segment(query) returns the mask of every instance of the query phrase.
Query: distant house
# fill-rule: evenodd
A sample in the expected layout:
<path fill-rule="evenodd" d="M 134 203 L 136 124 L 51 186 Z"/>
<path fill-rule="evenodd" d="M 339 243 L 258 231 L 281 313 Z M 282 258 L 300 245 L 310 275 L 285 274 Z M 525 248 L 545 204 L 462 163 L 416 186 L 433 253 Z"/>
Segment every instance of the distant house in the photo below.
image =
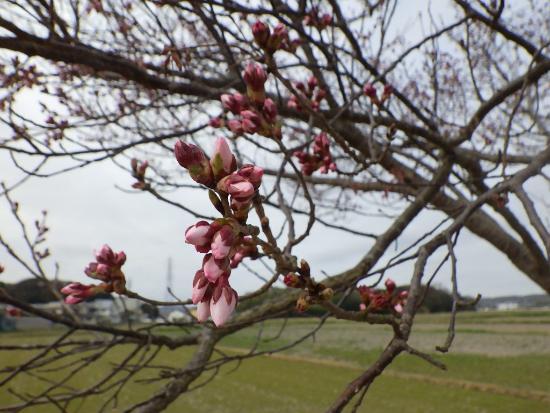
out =
<path fill-rule="evenodd" d="M 515 310 L 519 308 L 519 303 L 517 302 L 500 302 L 502 303 L 497 303 L 496 308 L 497 311 L 502 311 Z"/>

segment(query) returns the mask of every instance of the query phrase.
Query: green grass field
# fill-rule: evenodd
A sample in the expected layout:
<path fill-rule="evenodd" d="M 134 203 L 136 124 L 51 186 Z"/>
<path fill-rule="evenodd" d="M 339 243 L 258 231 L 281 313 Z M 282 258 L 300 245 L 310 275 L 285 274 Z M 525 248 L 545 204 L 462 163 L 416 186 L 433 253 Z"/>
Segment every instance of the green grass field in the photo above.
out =
<path fill-rule="evenodd" d="M 422 360 L 403 354 L 373 385 L 360 412 L 456 412 L 489 413 L 550 412 L 550 311 L 518 311 L 502 313 L 465 313 L 458 316 L 457 338 L 450 354 L 436 356 L 448 366 L 448 371 L 440 371 Z M 208 375 L 196 382 L 197 389 L 179 398 L 168 412 L 281 412 L 304 413 L 323 412 L 348 381 L 357 376 L 377 355 L 389 336 L 388 328 L 330 320 L 316 335 L 293 349 L 244 361 L 236 370 L 236 363 L 227 364 L 207 386 L 199 387 Z M 282 333 L 278 335 L 283 320 L 274 320 L 227 337 L 219 346 L 226 354 L 241 354 L 257 343 L 257 350 L 271 351 L 291 343 L 309 331 L 315 324 L 315 319 L 290 320 Z M 25 396 L 36 395 L 50 384 L 43 380 L 62 377 L 59 371 L 41 372 L 42 379 L 24 374 L 0 390 L 0 409 L 18 402 L 17 394 Z M 420 315 L 411 342 L 416 347 L 432 353 L 435 345 L 443 342 L 446 335 L 447 315 Z M 92 363 L 90 368 L 66 381 L 65 385 L 72 388 L 83 388 L 97 381 L 112 368 L 113 363 L 119 363 L 136 347 L 128 345 L 118 347 Z M 52 342 L 61 331 L 52 330 L 0 334 L 1 344 Z M 136 403 L 155 391 L 161 383 L 150 384 L 130 382 L 119 395 L 120 406 Z M 162 350 L 153 363 L 160 365 L 183 366 L 193 349 L 186 348 L 173 351 Z M 0 367 L 15 366 L 32 358 L 36 351 L 1 351 Z M 82 403 L 69 405 L 70 412 L 94 412 L 101 406 L 103 397 L 87 397 Z M 60 409 L 46 406 L 27 410 L 34 412 L 56 412 Z M 141 379 L 150 377 L 152 373 L 143 370 L 136 378 Z M 177 330 L 165 329 L 166 334 L 178 334 Z M 110 407 L 106 411 L 118 411 Z"/>

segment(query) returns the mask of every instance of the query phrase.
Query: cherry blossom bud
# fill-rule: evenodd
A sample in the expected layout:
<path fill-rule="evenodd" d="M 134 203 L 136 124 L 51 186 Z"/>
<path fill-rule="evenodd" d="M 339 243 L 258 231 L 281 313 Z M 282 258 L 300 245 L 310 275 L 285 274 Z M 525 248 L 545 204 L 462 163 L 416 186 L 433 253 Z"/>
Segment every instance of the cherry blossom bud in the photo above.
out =
<path fill-rule="evenodd" d="M 388 84 L 384 86 L 383 91 L 382 99 L 387 99 L 392 94 L 394 89 L 392 85 Z"/>
<path fill-rule="evenodd" d="M 227 110 L 234 114 L 239 114 L 243 107 L 244 100 L 242 99 L 242 95 L 236 93 L 234 94 L 222 94 L 220 98 L 223 107 Z"/>
<path fill-rule="evenodd" d="M 261 126 L 261 120 L 260 116 L 256 113 L 250 110 L 246 110 L 241 112 L 242 120 L 242 127 L 245 133 L 254 133 L 258 132 Z"/>
<path fill-rule="evenodd" d="M 209 319 L 210 313 L 210 301 L 200 301 L 197 305 L 196 317 L 199 322 L 204 322 Z"/>
<path fill-rule="evenodd" d="M 316 93 L 314 98 L 316 102 L 320 102 L 325 98 L 327 93 L 326 92 L 324 89 L 317 89 Z"/>
<path fill-rule="evenodd" d="M 321 17 L 321 21 L 320 22 L 322 27 L 324 28 L 332 24 L 332 20 L 333 18 L 331 14 L 326 13 Z"/>
<path fill-rule="evenodd" d="M 224 138 L 221 137 L 216 140 L 215 150 L 212 157 L 210 161 L 211 167 L 215 178 L 218 180 L 230 174 L 237 169 L 237 163 L 235 158 L 227 142 Z"/>
<path fill-rule="evenodd" d="M 192 300 L 193 304 L 199 303 L 203 298 L 210 283 L 204 275 L 204 271 L 200 270 L 196 272 L 193 282 Z"/>
<path fill-rule="evenodd" d="M 241 167 L 237 173 L 240 176 L 244 178 L 248 181 L 253 185 L 255 189 L 258 189 L 261 184 L 262 179 L 264 172 L 262 168 L 250 164 L 246 164 Z"/>
<path fill-rule="evenodd" d="M 241 239 L 239 246 L 238 244 L 235 254 L 232 256 L 230 264 L 231 268 L 236 268 L 245 257 L 249 257 L 253 259 L 258 258 L 258 250 L 256 245 L 251 236 L 246 236 Z"/>
<path fill-rule="evenodd" d="M 71 283 L 61 289 L 61 293 L 68 296 L 64 299 L 67 304 L 76 304 L 98 293 L 100 289 L 93 285 L 84 285 L 80 283 L 76 282 L 75 283 Z"/>
<path fill-rule="evenodd" d="M 222 260 L 226 258 L 229 254 L 232 247 L 235 241 L 235 234 L 232 228 L 228 225 L 224 225 L 221 229 L 214 234 L 211 245 L 212 253 L 213 257 L 217 260 Z"/>
<path fill-rule="evenodd" d="M 395 282 L 391 279 L 387 279 L 385 282 L 385 284 L 387 291 L 391 294 L 395 290 L 396 286 Z"/>
<path fill-rule="evenodd" d="M 192 179 L 199 183 L 210 187 L 214 182 L 211 167 L 208 158 L 200 148 L 194 145 L 185 143 L 182 140 L 175 143 L 174 152 L 177 160 L 180 165 L 188 170 Z"/>
<path fill-rule="evenodd" d="M 127 258 L 127 257 L 124 251 L 121 251 L 115 254 L 115 262 L 114 260 L 115 266 L 121 267 L 125 262 Z"/>
<path fill-rule="evenodd" d="M 403 312 L 403 305 L 400 303 L 398 303 L 393 307 L 396 312 L 400 314 Z"/>
<path fill-rule="evenodd" d="M 211 225 L 206 221 L 200 221 L 195 224 L 191 226 L 186 230 L 185 235 L 185 242 L 194 245 L 198 252 L 207 253 L 210 249 L 210 245 L 212 237 L 212 232 Z"/>
<path fill-rule="evenodd" d="M 370 83 L 366 83 L 363 89 L 364 94 L 370 98 L 372 99 L 376 98 L 377 94 L 376 88 Z"/>
<path fill-rule="evenodd" d="M 223 126 L 223 120 L 219 117 L 215 117 L 209 120 L 209 126 L 213 127 L 214 128 L 219 128 Z"/>
<path fill-rule="evenodd" d="M 234 119 L 232 119 L 228 121 L 228 127 L 231 131 L 237 135 L 240 135 L 244 133 L 244 131 L 243 126 L 241 121 Z"/>
<path fill-rule="evenodd" d="M 214 289 L 210 303 L 210 311 L 212 319 L 215 325 L 219 327 L 226 323 L 236 307 L 238 299 L 238 295 L 236 291 L 230 287 L 226 276 L 219 281 Z"/>
<path fill-rule="evenodd" d="M 243 177 L 237 174 L 233 174 L 224 178 L 218 182 L 218 190 L 230 194 L 236 201 L 241 202 L 247 202 L 254 195 L 255 191 L 253 184 Z"/>
<path fill-rule="evenodd" d="M 252 26 L 252 32 L 256 43 L 262 48 L 266 48 L 270 35 L 270 30 L 268 26 L 264 23 L 258 20 Z"/>
<path fill-rule="evenodd" d="M 271 53 L 272 53 L 281 48 L 283 44 L 288 38 L 288 32 L 285 26 L 281 22 L 275 26 L 273 33 L 270 37 L 266 49 Z"/>
<path fill-rule="evenodd" d="M 287 107 L 290 109 L 297 110 L 301 110 L 298 100 L 296 96 L 292 95 L 289 99 L 287 103 Z"/>
<path fill-rule="evenodd" d="M 96 251 L 96 259 L 98 263 L 101 263 L 109 265 L 113 264 L 115 257 L 115 255 L 111 248 L 107 245 L 105 243 L 97 253 Z"/>
<path fill-rule="evenodd" d="M 318 81 L 316 77 L 314 76 L 310 76 L 308 79 L 307 84 L 310 91 L 313 92 L 313 90 L 317 87 L 318 83 Z"/>
<path fill-rule="evenodd" d="M 388 298 L 386 295 L 378 293 L 378 294 L 374 295 L 371 297 L 370 306 L 373 310 L 378 310 L 383 308 L 387 306 L 388 304 Z"/>
<path fill-rule="evenodd" d="M 267 79 L 267 73 L 260 64 L 254 62 L 250 62 L 246 67 L 242 74 L 244 80 L 248 87 L 255 91 L 264 91 L 264 85 Z"/>
<path fill-rule="evenodd" d="M 297 274 L 293 273 L 288 273 L 288 274 L 284 276 L 284 280 L 283 281 L 286 286 L 292 288 L 302 288 L 303 284 L 302 280 Z"/>
<path fill-rule="evenodd" d="M 408 291 L 404 290 L 402 291 L 398 294 L 398 298 L 402 300 L 406 300 L 408 297 Z"/>
<path fill-rule="evenodd" d="M 288 32 L 286 26 L 283 25 L 285 24 L 279 23 L 275 26 L 274 31 L 274 33 L 273 31 L 274 36 L 281 38 L 287 37 L 288 36 Z"/>
<path fill-rule="evenodd" d="M 372 292 L 371 289 L 366 286 L 359 286 L 358 289 L 358 291 L 363 301 L 367 302 L 370 300 L 371 292 Z"/>
<path fill-rule="evenodd" d="M 203 267 L 202 267 L 205 276 L 210 282 L 214 283 L 222 276 L 228 276 L 230 272 L 229 262 L 230 261 L 226 259 L 220 260 L 215 259 L 212 254 L 206 254 L 203 260 Z"/>
<path fill-rule="evenodd" d="M 366 304 L 362 303 L 360 303 L 359 307 L 360 311 L 365 311 L 367 308 Z"/>
<path fill-rule="evenodd" d="M 263 113 L 265 120 L 269 123 L 274 123 L 276 120 L 278 112 L 277 111 L 277 107 L 273 100 L 269 98 L 268 98 L 264 101 L 263 108 Z"/>
<path fill-rule="evenodd" d="M 298 90 L 304 93 L 306 93 L 306 91 L 305 84 L 303 82 L 299 81 L 294 83 L 294 87 Z"/>

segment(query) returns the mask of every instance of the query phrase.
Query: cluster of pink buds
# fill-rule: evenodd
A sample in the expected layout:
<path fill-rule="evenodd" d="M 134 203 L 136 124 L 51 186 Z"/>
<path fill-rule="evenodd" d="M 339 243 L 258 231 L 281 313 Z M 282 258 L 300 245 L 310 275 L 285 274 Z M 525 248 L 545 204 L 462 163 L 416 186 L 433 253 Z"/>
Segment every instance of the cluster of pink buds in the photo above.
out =
<path fill-rule="evenodd" d="M 376 87 L 370 83 L 366 83 L 363 89 L 364 94 L 376 105 L 379 106 L 389 99 L 393 92 L 393 86 L 388 84 L 384 86 L 381 98 L 378 97 L 378 93 Z"/>
<path fill-rule="evenodd" d="M 332 24 L 333 18 L 331 14 L 325 13 L 321 14 L 317 6 L 313 6 L 304 18 L 303 21 L 304 25 L 316 27 L 320 31 L 324 29 Z"/>
<path fill-rule="evenodd" d="M 396 285 L 394 281 L 388 278 L 385 283 L 386 291 L 374 290 L 366 286 L 359 286 L 358 290 L 361 298 L 360 311 L 378 311 L 392 309 L 397 313 L 402 313 L 408 294 L 408 292 L 404 290 L 398 293 L 396 290 Z"/>
<path fill-rule="evenodd" d="M 326 132 L 322 132 L 315 137 L 311 154 L 304 151 L 296 151 L 293 155 L 297 157 L 301 165 L 302 172 L 308 176 L 313 174 L 317 170 L 324 174 L 328 173 L 328 171 L 336 171 L 336 166 L 332 159 L 330 151 L 330 144 Z"/>
<path fill-rule="evenodd" d="M 124 294 L 126 291 L 126 282 L 124 274 L 121 269 L 126 260 L 126 255 L 123 251 L 116 253 L 107 245 L 103 245 L 101 249 L 96 254 L 96 261 L 89 263 L 84 272 L 88 277 L 102 281 L 101 285 L 85 285 L 77 282 L 69 284 L 60 290 L 66 295 L 65 302 L 68 304 L 76 304 L 86 299 L 99 293 L 109 293 L 114 291 L 119 294 Z"/>
<path fill-rule="evenodd" d="M 314 111 L 318 111 L 319 108 L 322 101 L 326 96 L 326 91 L 318 86 L 318 80 L 313 76 L 311 76 L 306 83 L 307 85 L 302 82 L 296 82 L 294 85 L 299 94 L 304 100 L 308 101 L 310 106 Z M 301 112 L 302 108 L 299 97 L 294 94 L 289 99 L 287 103 L 288 108 L 296 110 Z"/>
<path fill-rule="evenodd" d="M 138 189 L 142 189 L 142 190 L 147 188 L 147 184 L 145 181 L 145 174 L 148 167 L 148 161 L 141 162 L 134 158 L 131 161 L 132 176 L 137 180 L 132 185 L 133 188 Z"/>
<path fill-rule="evenodd" d="M 272 33 L 268 25 L 258 20 L 251 27 L 255 43 L 268 54 L 272 55 L 274 53 L 278 50 L 284 50 L 293 53 L 295 52 L 300 43 L 299 39 L 290 40 L 289 37 L 287 28 L 281 23 L 276 25 Z"/>
<path fill-rule="evenodd" d="M 221 326 L 227 321 L 234 310 L 238 300 L 238 294 L 230 287 L 229 280 L 231 269 L 236 267 L 245 256 L 256 258 L 258 254 L 258 250 L 250 237 L 241 235 L 239 223 L 230 218 L 222 218 L 210 224 L 205 221 L 200 221 L 186 230 L 185 237 L 187 243 L 194 245 L 197 251 L 205 254 L 201 270 L 197 271 L 193 283 L 192 302 L 197 305 L 197 317 L 200 322 L 206 321 L 211 316 L 216 326 Z"/>
<path fill-rule="evenodd" d="M 239 223 L 229 218 L 222 218 L 210 224 L 205 221 L 200 221 L 186 230 L 185 237 L 187 243 L 194 245 L 197 251 L 206 254 L 203 259 L 202 269 L 196 272 L 193 284 L 192 302 L 197 305 L 197 317 L 200 322 L 206 321 L 211 316 L 216 326 L 221 326 L 226 322 L 234 310 L 238 300 L 238 294 L 230 287 L 229 280 L 231 268 L 235 268 L 246 256 L 253 258 L 258 257 L 258 251 L 250 236 L 241 236 Z"/>
<path fill-rule="evenodd" d="M 223 325 L 234 311 L 239 295 L 230 287 L 229 278 L 232 268 L 236 268 L 245 257 L 258 258 L 257 246 L 251 236 L 244 232 L 249 209 L 263 177 L 263 169 L 253 165 L 243 165 L 239 170 L 234 156 L 224 138 L 219 138 L 216 143 L 216 149 L 210 161 L 199 148 L 180 142 L 176 143 L 175 154 L 179 163 L 188 169 L 193 179 L 214 189 L 208 193 L 212 201 L 223 217 L 212 222 L 200 221 L 188 228 L 185 233 L 186 242 L 195 246 L 198 252 L 205 254 L 201 269 L 196 273 L 193 283 L 192 302 L 197 305 L 197 318 L 201 323 L 211 317 L 217 327 Z"/>
<path fill-rule="evenodd" d="M 210 121 L 210 126 L 217 127 L 227 126 L 235 135 L 242 135 L 246 133 L 252 134 L 257 133 L 264 136 L 279 139 L 281 138 L 281 126 L 277 119 L 278 113 L 276 105 L 271 98 L 266 98 L 265 89 L 265 83 L 267 79 L 267 73 L 261 65 L 257 63 L 252 62 L 248 64 L 243 72 L 243 79 L 247 88 L 247 92 L 246 96 L 237 92 L 232 94 L 222 94 L 221 99 L 225 114 L 221 117 L 216 117 Z M 234 116 L 230 119 L 227 118 L 230 112 Z"/>

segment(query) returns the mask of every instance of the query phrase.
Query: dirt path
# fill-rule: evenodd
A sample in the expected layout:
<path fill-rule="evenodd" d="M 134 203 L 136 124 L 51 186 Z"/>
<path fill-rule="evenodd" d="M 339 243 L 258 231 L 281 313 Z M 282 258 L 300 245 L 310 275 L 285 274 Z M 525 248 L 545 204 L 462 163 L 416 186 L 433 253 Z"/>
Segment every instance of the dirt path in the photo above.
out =
<path fill-rule="evenodd" d="M 500 395 L 509 396 L 542 402 L 550 404 L 550 393 L 536 390 L 520 389 L 489 383 L 471 381 L 467 380 L 440 378 L 430 376 L 425 374 L 401 372 L 387 370 L 382 374 L 387 377 L 391 377 L 400 379 L 413 380 L 438 385 L 455 388 L 460 388 L 468 390 L 472 390 Z M 311 357 L 277 354 L 263 356 L 282 360 L 306 362 L 321 365 L 341 368 L 345 368 L 358 371 L 363 371 L 363 369 L 350 362 L 320 359 Z M 249 351 L 234 347 L 228 347 L 222 346 L 224 350 L 235 352 L 241 354 L 247 353 Z"/>

